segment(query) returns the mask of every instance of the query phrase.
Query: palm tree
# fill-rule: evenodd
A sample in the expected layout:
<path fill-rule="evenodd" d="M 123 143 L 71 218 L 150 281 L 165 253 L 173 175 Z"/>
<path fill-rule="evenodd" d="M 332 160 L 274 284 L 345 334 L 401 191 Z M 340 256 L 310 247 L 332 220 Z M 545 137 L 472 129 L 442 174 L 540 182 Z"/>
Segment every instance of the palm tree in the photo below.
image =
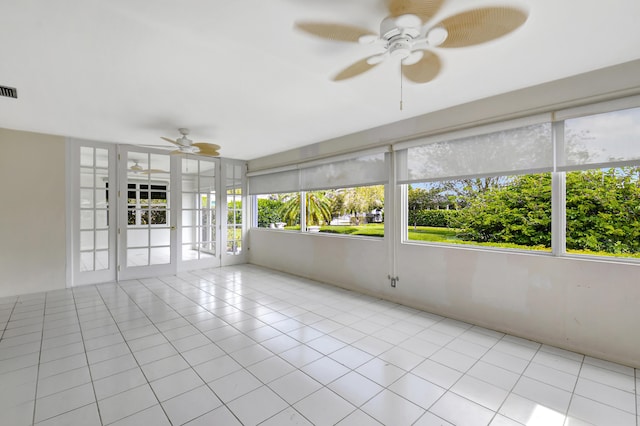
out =
<path fill-rule="evenodd" d="M 307 192 L 305 197 L 306 215 L 306 226 L 320 225 L 323 223 L 330 223 L 332 216 L 330 202 L 323 191 L 317 191 L 315 192 Z M 298 221 L 300 216 L 300 203 L 301 199 L 300 194 L 296 193 L 287 198 L 281 209 L 280 213 L 289 226 L 295 225 Z"/>

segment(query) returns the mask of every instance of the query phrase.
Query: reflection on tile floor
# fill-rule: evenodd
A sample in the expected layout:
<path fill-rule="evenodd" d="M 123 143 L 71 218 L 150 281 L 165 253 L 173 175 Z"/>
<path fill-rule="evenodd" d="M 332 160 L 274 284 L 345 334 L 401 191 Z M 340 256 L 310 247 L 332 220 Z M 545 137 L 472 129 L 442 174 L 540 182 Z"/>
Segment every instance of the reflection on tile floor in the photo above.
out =
<path fill-rule="evenodd" d="M 573 425 L 638 425 L 640 375 L 634 369 L 529 341 L 344 290 L 249 265 L 243 265 L 156 278 L 106 284 L 0 299 L 0 411 L 4 425 L 170 425 L 310 425 Z"/>

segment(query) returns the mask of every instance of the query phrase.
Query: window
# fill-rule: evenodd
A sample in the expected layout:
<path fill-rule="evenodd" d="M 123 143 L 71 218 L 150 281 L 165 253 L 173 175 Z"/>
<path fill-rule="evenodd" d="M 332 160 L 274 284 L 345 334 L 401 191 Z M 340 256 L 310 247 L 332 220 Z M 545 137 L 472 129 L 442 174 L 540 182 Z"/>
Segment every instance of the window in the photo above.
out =
<path fill-rule="evenodd" d="M 384 184 L 388 179 L 388 157 L 382 149 L 372 153 L 363 153 L 301 165 L 289 170 L 282 170 L 250 176 L 249 184 L 250 192 L 257 197 L 257 226 L 275 229 L 300 230 L 348 235 L 374 236 L 379 237 L 384 236 Z"/>
<path fill-rule="evenodd" d="M 256 196 L 257 200 L 257 227 L 266 228 L 288 230 L 300 230 L 300 220 L 299 207 L 297 214 L 288 215 L 287 208 L 290 203 L 294 203 L 297 198 L 298 207 L 300 194 L 296 192 L 292 193 L 272 194 L 260 194 Z"/>
<path fill-rule="evenodd" d="M 564 123 L 564 149 L 560 159 L 560 170 L 566 170 L 566 252 L 574 254 L 640 258 L 640 108 L 632 108 L 568 119 Z"/>
<path fill-rule="evenodd" d="M 307 230 L 313 232 L 319 232 L 357 236 L 384 237 L 384 185 L 374 185 L 309 192 L 305 193 Z"/>
<path fill-rule="evenodd" d="M 566 241 L 567 253 L 607 256 L 615 256 L 640 258 L 640 167 L 605 168 L 566 172 Z"/>
<path fill-rule="evenodd" d="M 398 182 L 407 184 L 407 240 L 534 250 L 551 251 L 551 172 L 553 168 L 553 142 L 551 122 L 541 122 L 512 128 L 507 122 L 504 129 L 493 129 L 466 136 L 425 140 L 423 145 L 412 146 L 398 152 Z"/>
<path fill-rule="evenodd" d="M 640 106 L 640 96 L 631 97 L 452 132 L 394 144 L 396 186 L 387 190 L 392 198 L 406 200 L 401 210 L 406 227 L 403 231 L 403 241 L 442 243 L 532 250 L 557 255 L 572 254 L 640 258 Z M 258 195 L 257 225 L 263 227 L 359 235 L 384 235 L 384 186 L 390 169 L 385 166 L 388 156 L 380 152 L 337 157 L 249 175 L 250 192 Z"/>
<path fill-rule="evenodd" d="M 258 227 L 287 230 L 300 230 L 301 210 L 300 212 L 301 201 L 304 197 L 305 212 L 305 229 L 309 232 L 319 232 L 346 235 L 384 237 L 384 185 L 332 189 L 331 190 L 262 195 L 257 195 Z"/>
<path fill-rule="evenodd" d="M 469 244 L 494 247 L 551 251 L 551 173 L 541 173 L 510 176 L 496 176 L 421 183 L 409 185 L 407 197 L 408 203 L 408 240 L 457 244 Z"/>

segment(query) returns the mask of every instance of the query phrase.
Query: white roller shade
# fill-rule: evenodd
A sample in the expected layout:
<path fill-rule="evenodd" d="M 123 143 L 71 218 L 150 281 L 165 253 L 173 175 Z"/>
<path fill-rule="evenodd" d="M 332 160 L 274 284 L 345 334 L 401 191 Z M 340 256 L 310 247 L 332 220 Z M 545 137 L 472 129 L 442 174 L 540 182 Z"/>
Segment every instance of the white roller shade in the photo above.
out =
<path fill-rule="evenodd" d="M 290 170 L 248 177 L 249 193 L 251 195 L 296 192 L 300 190 L 299 173 L 299 169 Z"/>
<path fill-rule="evenodd" d="M 566 170 L 618 166 L 634 164 L 640 164 L 640 107 L 564 120 L 564 149 L 558 160 L 558 170 Z"/>
<path fill-rule="evenodd" d="M 439 141 L 398 151 L 397 175 L 398 183 L 405 183 L 454 179 L 474 176 L 507 175 L 553 171 L 553 140 L 551 123 L 542 123 L 450 140 Z"/>
<path fill-rule="evenodd" d="M 304 191 L 373 185 L 386 183 L 388 179 L 385 153 L 379 153 L 356 157 L 346 160 L 321 164 L 315 166 L 300 168 L 300 189 Z"/>

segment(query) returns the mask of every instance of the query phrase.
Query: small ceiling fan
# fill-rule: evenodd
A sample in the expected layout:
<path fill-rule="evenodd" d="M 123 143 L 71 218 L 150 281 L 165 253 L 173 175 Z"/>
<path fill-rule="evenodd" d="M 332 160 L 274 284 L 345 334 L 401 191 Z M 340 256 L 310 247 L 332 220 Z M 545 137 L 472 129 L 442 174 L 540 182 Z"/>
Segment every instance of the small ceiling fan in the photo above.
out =
<path fill-rule="evenodd" d="M 136 174 L 144 174 L 163 173 L 168 173 L 167 171 L 160 169 L 145 169 L 139 164 L 139 160 L 131 160 L 135 163 L 128 169 L 132 172 Z"/>
<path fill-rule="evenodd" d="M 395 57 L 401 60 L 402 73 L 407 79 L 416 83 L 426 83 L 434 79 L 440 72 L 441 61 L 432 48 L 452 48 L 472 46 L 501 37 L 515 30 L 527 20 L 527 13 L 519 9 L 503 6 L 477 7 L 454 15 L 437 22 L 431 22 L 431 18 L 439 11 L 445 0 L 388 0 L 389 15 L 381 21 L 379 35 L 370 30 L 350 25 L 318 22 L 296 22 L 296 28 L 312 35 L 331 40 L 377 45 L 382 49 L 379 53 L 360 60 L 339 72 L 332 80 L 337 81 L 348 79 L 366 72 L 390 57 Z"/>
<path fill-rule="evenodd" d="M 175 145 L 178 149 L 171 152 L 172 155 L 191 154 L 213 157 L 218 157 L 219 155 L 220 145 L 201 142 L 194 142 L 186 136 L 189 134 L 189 129 L 185 128 L 179 128 L 178 130 L 182 136 L 175 140 L 164 137 L 160 138 Z"/>

